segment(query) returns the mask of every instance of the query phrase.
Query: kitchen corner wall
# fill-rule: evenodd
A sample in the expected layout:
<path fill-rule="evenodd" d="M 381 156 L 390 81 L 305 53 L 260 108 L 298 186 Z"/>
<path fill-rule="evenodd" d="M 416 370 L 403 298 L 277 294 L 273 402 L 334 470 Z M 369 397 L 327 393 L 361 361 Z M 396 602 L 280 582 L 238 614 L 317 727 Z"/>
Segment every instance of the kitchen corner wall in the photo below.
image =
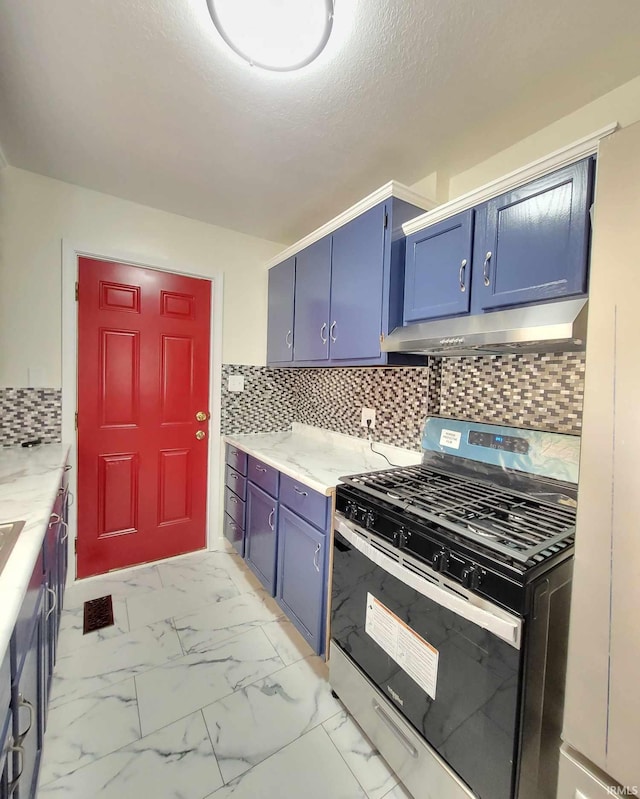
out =
<path fill-rule="evenodd" d="M 420 450 L 420 431 L 425 416 L 431 414 L 577 434 L 581 431 L 584 372 L 584 354 L 560 353 L 441 359 L 431 359 L 427 367 L 282 369 L 229 365 L 223 366 L 222 433 L 272 432 L 286 430 L 295 421 L 355 436 L 366 436 L 360 424 L 361 407 L 366 406 L 376 409 L 375 441 Z M 245 379 L 245 391 L 228 392 L 228 376 L 241 373 Z"/>

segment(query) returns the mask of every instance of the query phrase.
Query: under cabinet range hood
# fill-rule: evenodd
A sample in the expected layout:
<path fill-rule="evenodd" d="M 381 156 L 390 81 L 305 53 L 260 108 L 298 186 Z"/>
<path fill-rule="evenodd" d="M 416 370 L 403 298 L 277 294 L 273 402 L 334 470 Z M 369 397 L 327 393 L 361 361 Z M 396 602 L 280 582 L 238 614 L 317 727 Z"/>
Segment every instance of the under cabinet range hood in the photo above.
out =
<path fill-rule="evenodd" d="M 587 321 L 587 298 L 580 298 L 497 311 L 418 323 L 396 328 L 382 340 L 382 351 L 422 354 L 441 356 L 453 356 L 512 353 L 517 352 L 546 352 L 579 351 L 585 349 Z"/>

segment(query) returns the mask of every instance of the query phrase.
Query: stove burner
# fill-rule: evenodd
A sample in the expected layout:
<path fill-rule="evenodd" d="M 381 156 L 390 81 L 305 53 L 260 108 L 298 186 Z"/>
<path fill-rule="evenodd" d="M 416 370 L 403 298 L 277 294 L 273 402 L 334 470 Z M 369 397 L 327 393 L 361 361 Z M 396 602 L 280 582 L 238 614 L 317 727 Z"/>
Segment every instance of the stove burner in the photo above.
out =
<path fill-rule="evenodd" d="M 370 495 L 381 498 L 402 509 L 404 513 L 428 520 L 438 521 L 455 532 L 520 561 L 525 562 L 574 534 L 576 510 L 571 501 L 566 503 L 550 500 L 555 494 L 529 494 L 501 486 L 496 483 L 421 466 L 403 467 L 345 478 L 345 482 L 355 486 Z"/>

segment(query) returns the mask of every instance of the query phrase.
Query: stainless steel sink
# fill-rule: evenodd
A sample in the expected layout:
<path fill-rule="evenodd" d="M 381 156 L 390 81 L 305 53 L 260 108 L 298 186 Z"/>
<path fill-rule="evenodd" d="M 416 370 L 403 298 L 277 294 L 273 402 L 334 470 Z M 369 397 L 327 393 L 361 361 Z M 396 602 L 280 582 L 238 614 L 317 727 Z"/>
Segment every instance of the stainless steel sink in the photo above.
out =
<path fill-rule="evenodd" d="M 25 521 L 18 521 L 0 524 L 0 573 L 2 572 L 8 560 L 12 550 L 24 526 Z"/>

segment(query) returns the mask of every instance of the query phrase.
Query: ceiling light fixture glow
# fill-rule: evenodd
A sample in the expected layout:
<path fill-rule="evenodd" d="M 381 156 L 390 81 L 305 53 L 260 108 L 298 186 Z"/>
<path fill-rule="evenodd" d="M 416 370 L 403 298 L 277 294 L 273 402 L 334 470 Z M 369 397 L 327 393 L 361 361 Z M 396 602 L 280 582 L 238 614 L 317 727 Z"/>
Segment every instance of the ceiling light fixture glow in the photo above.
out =
<path fill-rule="evenodd" d="M 216 28 L 228 46 L 252 65 L 275 71 L 286 71 L 299 69 L 314 60 L 324 49 L 331 33 L 333 22 L 333 0 L 207 0 L 210 13 Z"/>

